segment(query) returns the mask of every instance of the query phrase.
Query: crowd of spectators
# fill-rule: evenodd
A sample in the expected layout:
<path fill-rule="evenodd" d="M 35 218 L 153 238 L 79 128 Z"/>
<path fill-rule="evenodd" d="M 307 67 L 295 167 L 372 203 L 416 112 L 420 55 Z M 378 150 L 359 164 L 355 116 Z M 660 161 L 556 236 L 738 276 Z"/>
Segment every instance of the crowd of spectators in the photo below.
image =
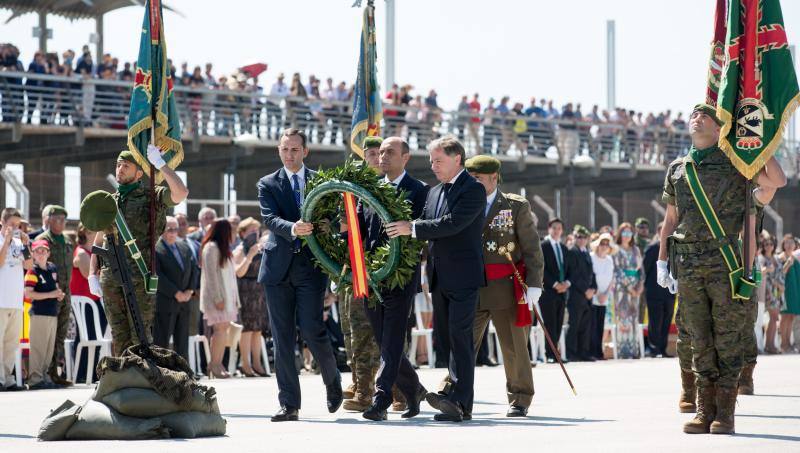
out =
<path fill-rule="evenodd" d="M 445 109 L 440 105 L 436 90 L 420 93 L 411 84 L 395 84 L 386 91 L 383 108 L 385 126 L 390 135 L 400 135 L 412 143 L 426 143 L 437 135 L 454 132 L 461 140 L 471 138 L 477 153 L 504 153 L 510 150 L 544 156 L 556 142 L 555 129 L 575 130 L 580 133 L 584 148 L 595 148 L 598 154 L 617 152 L 615 159 L 659 164 L 689 145 L 683 134 L 687 124 L 682 114 L 667 110 L 656 114 L 621 108 L 606 111 L 595 105 L 585 112 L 581 103 L 556 103 L 554 99 L 532 98 L 528 101 L 514 101 L 508 96 L 483 101 L 478 94 L 462 97 L 458 105 Z M 251 134 L 269 139 L 289 125 L 305 129 L 312 142 L 342 144 L 348 143 L 353 86 L 343 81 L 337 83 L 330 77 L 323 80 L 311 74 L 305 79 L 297 72 L 288 81 L 282 72 L 268 88 L 260 84 L 259 75 L 243 68 L 229 75 L 216 75 L 212 63 L 192 67 L 185 61 L 178 67 L 168 59 L 169 71 L 177 86 L 189 89 L 175 91 L 184 130 L 189 133 L 232 136 Z M 22 86 L 27 94 L 4 92 L 2 120 L 74 125 L 78 122 L 102 127 L 125 128 L 129 90 L 127 85 L 81 83 L 81 79 L 130 82 L 135 78 L 136 63 L 124 62 L 106 52 L 96 63 L 87 45 L 78 56 L 72 49 L 59 54 L 36 52 L 26 69 L 17 48 L 11 44 L 1 44 L 0 49 L 0 70 L 76 78 L 74 84 L 32 78 L 8 80 Z M 69 85 L 70 91 L 53 90 Z"/>
<path fill-rule="evenodd" d="M 256 279 L 268 233 L 256 218 L 219 218 L 212 208 L 202 208 L 195 227 L 183 213 L 169 218 L 157 246 L 157 271 L 159 279 L 153 337 L 156 344 L 173 348 L 188 360 L 190 337 L 203 336 L 210 340 L 210 353 L 196 365 L 198 374 L 219 378 L 268 376 L 271 340 L 264 290 Z M 578 224 L 568 231 L 560 219 L 550 219 L 541 246 L 545 256 L 545 293 L 539 303 L 546 329 L 556 339 L 563 337 L 564 355 L 568 361 L 592 361 L 612 358 L 671 357 L 675 344 L 669 340 L 676 298 L 655 282 L 660 225 L 651 233 L 649 221 L 641 217 L 633 223 L 623 223 L 615 230 L 606 225 L 593 232 Z M 91 295 L 87 281 L 92 233 L 79 224 L 76 230 L 64 230 L 64 208 L 49 205 L 43 213 L 42 229 L 37 231 L 13 208 L 4 209 L 0 217 L 0 284 L 4 289 L 0 302 L 0 390 L 53 388 L 71 385 L 65 365 L 69 349 L 61 356 L 54 346 L 59 304 L 68 303 L 69 297 L 82 296 L 95 300 L 102 331 L 80 331 L 75 325 L 76 311 L 72 313 L 67 339 L 100 339 L 107 328 L 101 299 Z M 765 231 L 760 235 L 758 264 L 763 276 L 758 292 L 760 314 L 756 329 L 761 351 L 770 354 L 800 352 L 800 250 L 797 239 L 787 234 L 779 243 Z M 343 337 L 338 321 L 337 293 L 329 291 L 325 299 L 325 323 L 341 369 L 347 369 Z M 75 246 L 68 262 L 72 268 L 68 291 L 58 285 L 59 270 L 51 253 L 52 242 L 43 240 L 48 234 Z M 436 329 L 425 284 L 409 321 L 409 329 L 420 321 L 423 327 Z M 18 388 L 13 370 L 18 347 L 27 337 L 29 345 L 25 385 Z M 315 372 L 315 363 L 301 341 L 297 343 L 298 371 Z M 490 356 L 488 332 L 478 354 L 477 364 L 495 366 L 500 358 Z M 421 341 L 414 353 L 417 365 L 426 364 L 429 352 Z M 532 349 L 530 360 L 554 362 L 554 352 L 548 349 L 542 358 Z M 446 361 L 437 359 L 435 366 L 446 366 Z M 54 362 L 57 375 L 47 371 Z"/>

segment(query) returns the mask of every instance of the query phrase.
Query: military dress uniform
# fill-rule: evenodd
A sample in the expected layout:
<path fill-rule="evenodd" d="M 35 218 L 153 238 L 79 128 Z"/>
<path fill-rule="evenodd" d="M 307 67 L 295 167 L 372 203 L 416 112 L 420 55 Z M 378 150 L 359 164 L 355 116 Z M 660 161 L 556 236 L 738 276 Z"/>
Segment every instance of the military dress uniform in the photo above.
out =
<path fill-rule="evenodd" d="M 529 288 L 542 288 L 544 260 L 538 235 L 529 203 L 525 198 L 515 194 L 501 192 L 498 187 L 493 201 L 490 194 L 487 198 L 486 214 L 482 236 L 483 256 L 487 279 L 487 286 L 479 289 L 479 300 L 473 327 L 473 338 L 476 355 L 490 320 L 494 323 L 500 345 L 506 377 L 506 387 L 509 406 L 521 409 L 524 416 L 533 399 L 534 389 L 528 346 L 531 326 L 517 327 L 518 306 L 524 290 L 517 282 L 505 253 L 509 251 L 516 267 Z M 499 161 L 495 171 L 484 171 L 469 159 L 466 163 L 467 171 L 478 173 L 495 173 L 499 168 Z M 451 384 L 449 375 L 444 380 L 440 388 L 440 393 L 447 393 Z"/>
<path fill-rule="evenodd" d="M 44 240 L 48 242 L 50 250 L 50 256 L 49 261 L 56 265 L 58 287 L 65 293 L 65 297 L 58 304 L 57 324 L 53 359 L 48 367 L 48 373 L 55 383 L 65 383 L 58 375 L 57 366 L 59 359 L 64 357 L 64 342 L 70 322 L 71 308 L 71 297 L 69 283 L 71 278 L 74 243 L 66 234 L 56 235 L 47 230 L 33 240 Z M 50 207 L 48 215 L 67 215 L 67 211 L 62 207 L 54 205 Z"/>
<path fill-rule="evenodd" d="M 717 146 L 702 150 L 692 149 L 689 156 L 670 163 L 664 184 L 663 201 L 677 208 L 678 224 L 670 242 L 670 265 L 678 281 L 679 295 L 679 333 L 682 328 L 691 340 L 692 363 L 698 390 L 696 418 L 683 427 L 686 433 L 715 432 L 715 427 L 723 425 L 732 427 L 737 384 L 743 363 L 742 325 L 746 322 L 751 301 L 734 297 L 729 268 L 723 256 L 722 247 L 731 246 L 738 250 L 738 234 L 742 228 L 745 216 L 744 204 L 746 192 L 746 181 Z M 688 181 L 687 172 L 695 168 L 698 179 L 726 236 L 715 238 L 710 231 L 700 207 L 696 202 Z M 681 358 L 682 368 L 686 360 Z"/>
<path fill-rule="evenodd" d="M 123 216 L 149 270 L 155 276 L 155 269 L 149 269 L 151 261 L 150 218 L 150 200 L 151 188 L 141 179 L 131 187 L 122 186 L 112 196 L 116 200 L 119 211 Z M 108 267 L 104 263 L 101 269 L 100 278 L 107 318 L 111 327 L 114 350 L 114 355 L 120 355 L 124 350 L 138 342 L 132 319 L 128 312 L 121 288 Z M 147 294 L 144 278 L 132 257 L 126 253 L 137 300 L 145 331 L 148 336 L 148 341 L 152 341 L 152 329 L 155 313 L 155 294 Z M 158 185 L 155 189 L 156 224 L 155 232 L 164 232 L 167 210 L 175 205 L 169 187 Z M 159 235 L 153 239 L 158 240 Z"/>

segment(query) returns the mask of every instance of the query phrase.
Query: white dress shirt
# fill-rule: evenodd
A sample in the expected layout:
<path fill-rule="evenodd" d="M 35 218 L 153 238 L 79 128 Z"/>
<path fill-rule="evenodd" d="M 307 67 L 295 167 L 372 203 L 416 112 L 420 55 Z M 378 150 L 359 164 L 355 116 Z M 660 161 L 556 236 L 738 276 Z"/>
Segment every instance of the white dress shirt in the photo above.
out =
<path fill-rule="evenodd" d="M 488 216 L 490 209 L 496 198 L 498 194 L 498 191 L 496 187 L 495 189 L 491 194 L 487 195 L 487 204 L 485 210 L 485 216 Z"/>
<path fill-rule="evenodd" d="M 393 184 L 396 188 L 400 183 L 405 176 L 406 175 L 406 171 L 405 170 L 395 179 L 390 181 L 386 175 L 384 176 L 383 181 L 387 183 Z"/>
<path fill-rule="evenodd" d="M 436 209 L 434 212 L 438 212 L 440 208 L 441 203 L 443 203 L 445 198 L 444 193 L 444 189 L 440 193 L 439 201 L 438 199 Z M 456 180 L 460 177 L 460 175 L 467 170 L 463 169 L 452 178 L 452 179 L 447 182 L 450 184 L 454 184 Z M 411 231 L 412 229 L 411 236 L 412 238 L 416 238 L 415 225 L 416 221 L 412 221 L 411 226 Z"/>
<path fill-rule="evenodd" d="M 295 173 L 290 170 L 284 166 L 284 170 L 288 176 L 291 187 L 294 189 L 293 182 L 293 175 L 297 174 L 299 181 L 299 186 L 301 194 L 305 194 L 305 184 L 306 186 L 305 173 L 306 169 L 304 165 Z"/>

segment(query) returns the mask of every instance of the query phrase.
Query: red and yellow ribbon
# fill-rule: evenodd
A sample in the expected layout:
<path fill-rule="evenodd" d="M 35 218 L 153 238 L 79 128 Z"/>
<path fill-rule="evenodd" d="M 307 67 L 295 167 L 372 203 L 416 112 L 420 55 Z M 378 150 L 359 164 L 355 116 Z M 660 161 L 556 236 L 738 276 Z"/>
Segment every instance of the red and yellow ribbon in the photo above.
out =
<path fill-rule="evenodd" d="M 348 244 L 352 274 L 353 297 L 357 299 L 368 297 L 368 279 L 360 227 L 357 214 L 355 198 L 352 193 L 346 192 L 343 195 L 348 228 Z"/>

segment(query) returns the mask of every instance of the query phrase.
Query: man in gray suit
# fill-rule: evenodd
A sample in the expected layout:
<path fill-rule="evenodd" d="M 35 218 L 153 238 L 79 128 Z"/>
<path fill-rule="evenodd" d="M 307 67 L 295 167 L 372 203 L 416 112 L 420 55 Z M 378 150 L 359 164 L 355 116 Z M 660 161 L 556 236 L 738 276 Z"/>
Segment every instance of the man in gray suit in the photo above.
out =
<path fill-rule="evenodd" d="M 193 294 L 199 287 L 200 271 L 193 253 L 187 242 L 178 237 L 179 226 L 177 220 L 169 215 L 166 219 L 166 227 L 160 239 L 156 245 L 156 270 L 159 278 L 156 299 L 156 309 L 153 338 L 156 345 L 167 348 L 172 336 L 175 351 L 188 361 L 188 344 L 190 317 L 191 312 L 189 302 Z"/>

